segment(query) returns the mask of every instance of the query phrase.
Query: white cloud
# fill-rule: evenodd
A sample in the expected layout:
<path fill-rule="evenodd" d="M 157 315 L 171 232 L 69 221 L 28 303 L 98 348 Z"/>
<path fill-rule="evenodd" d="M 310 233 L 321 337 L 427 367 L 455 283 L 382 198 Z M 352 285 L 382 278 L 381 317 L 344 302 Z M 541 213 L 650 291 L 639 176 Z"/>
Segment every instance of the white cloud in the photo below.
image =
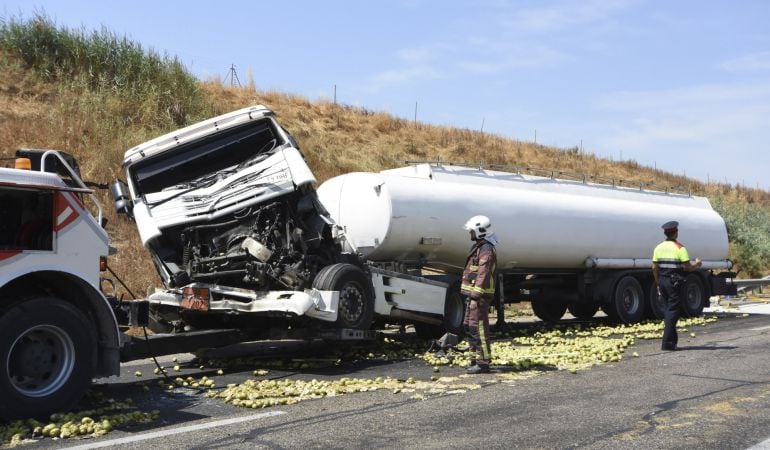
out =
<path fill-rule="evenodd" d="M 735 103 L 754 102 L 762 98 L 770 97 L 770 81 L 752 83 L 716 84 L 708 84 L 689 87 L 651 91 L 623 91 L 610 94 L 598 100 L 597 105 L 604 108 L 629 112 L 650 112 L 665 111 L 671 108 L 681 109 L 688 106 L 702 108 L 710 105 L 715 106 L 726 103 Z"/>
<path fill-rule="evenodd" d="M 740 73 L 748 73 L 755 72 L 770 71 L 770 51 L 763 52 L 759 52 L 746 55 L 723 62 L 720 66 L 723 69 L 729 72 Z"/>
<path fill-rule="evenodd" d="M 397 69 L 387 70 L 372 77 L 368 83 L 368 91 L 376 92 L 388 86 L 407 83 L 412 81 L 436 79 L 445 77 L 445 74 L 429 66 L 417 66 L 401 69 Z"/>
<path fill-rule="evenodd" d="M 397 56 L 402 60 L 409 62 L 423 62 L 438 59 L 449 47 L 444 44 L 439 43 L 435 44 L 427 45 L 422 46 L 402 49 L 397 51 Z"/>
<path fill-rule="evenodd" d="M 615 14 L 625 9 L 637 2 L 625 0 L 591 0 L 585 1 L 563 2 L 553 6 L 517 11 L 505 21 L 508 27 L 517 31 L 540 33 L 560 31 L 571 28 L 603 21 Z"/>
<path fill-rule="evenodd" d="M 759 172 L 764 171 L 770 162 L 766 149 L 770 134 L 766 119 L 770 114 L 770 81 L 751 83 L 712 84 L 656 91 L 619 92 L 604 98 L 596 104 L 607 113 L 606 128 L 597 140 L 599 146 L 612 152 L 622 151 L 629 157 L 638 157 L 644 163 L 667 161 L 670 166 L 664 169 L 681 172 L 685 167 L 688 174 L 729 176 L 734 181 L 743 176 L 760 180 Z M 748 163 L 742 171 L 729 170 L 724 164 L 732 159 Z"/>
<path fill-rule="evenodd" d="M 555 66 L 569 59 L 567 55 L 554 49 L 540 45 L 505 44 L 498 43 L 488 45 L 478 40 L 474 43 L 480 48 L 485 49 L 489 53 L 478 59 L 461 59 L 456 66 L 463 71 L 479 74 L 492 73 L 523 69 L 537 69 Z M 482 51 L 470 52 L 470 54 L 482 54 Z"/>

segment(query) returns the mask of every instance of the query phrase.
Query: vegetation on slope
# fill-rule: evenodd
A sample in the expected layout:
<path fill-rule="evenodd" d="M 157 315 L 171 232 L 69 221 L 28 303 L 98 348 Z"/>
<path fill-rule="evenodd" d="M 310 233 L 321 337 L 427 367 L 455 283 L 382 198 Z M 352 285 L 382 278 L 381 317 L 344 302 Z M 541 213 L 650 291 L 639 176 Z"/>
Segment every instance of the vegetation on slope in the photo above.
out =
<path fill-rule="evenodd" d="M 707 184 L 628 161 L 612 162 L 574 149 L 556 149 L 476 131 L 415 123 L 383 113 L 273 92 L 258 91 L 251 82 L 244 88 L 226 88 L 219 80 L 197 81 L 177 59 L 159 54 L 104 29 L 94 32 L 59 27 L 43 14 L 28 20 L 12 18 L 0 21 L 0 148 L 4 157 L 21 147 L 62 149 L 78 157 L 84 178 L 105 183 L 122 175 L 120 167 L 124 150 L 161 134 L 202 119 L 253 104 L 264 104 L 276 112 L 282 124 L 298 139 L 319 182 L 339 174 L 352 171 L 376 171 L 401 165 L 398 160 L 435 159 L 538 167 L 646 183 L 692 189 L 695 194 L 708 196 L 717 211 L 726 219 L 731 242 L 731 255 L 747 276 L 766 274 L 770 267 L 770 192 L 725 184 Z M 131 224 L 109 212 L 108 232 L 119 253 L 112 258 L 112 266 L 125 277 L 136 294 L 143 294 L 146 287 L 159 284 L 156 273 Z M 106 205 L 112 203 L 105 193 L 100 194 Z"/>

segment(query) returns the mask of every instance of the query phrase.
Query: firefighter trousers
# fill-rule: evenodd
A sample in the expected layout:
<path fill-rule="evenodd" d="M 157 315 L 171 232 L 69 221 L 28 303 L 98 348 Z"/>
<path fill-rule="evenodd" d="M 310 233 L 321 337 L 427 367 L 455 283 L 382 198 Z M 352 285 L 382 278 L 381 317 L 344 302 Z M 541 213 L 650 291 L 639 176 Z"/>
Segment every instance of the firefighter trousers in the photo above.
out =
<path fill-rule="evenodd" d="M 491 360 L 490 334 L 489 317 L 489 311 L 492 298 L 488 297 L 483 297 L 477 300 L 466 299 L 466 309 L 464 323 L 464 327 L 471 347 L 471 351 L 476 352 L 476 363 L 482 366 L 486 365 L 488 366 Z"/>

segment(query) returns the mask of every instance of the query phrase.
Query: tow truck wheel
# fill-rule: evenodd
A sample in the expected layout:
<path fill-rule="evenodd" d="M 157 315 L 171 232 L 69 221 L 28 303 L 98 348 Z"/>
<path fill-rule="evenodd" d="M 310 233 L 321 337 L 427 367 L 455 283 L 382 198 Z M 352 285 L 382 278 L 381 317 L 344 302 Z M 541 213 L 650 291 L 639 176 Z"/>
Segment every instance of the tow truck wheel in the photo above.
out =
<path fill-rule="evenodd" d="M 355 265 L 343 263 L 339 263 L 325 267 L 319 271 L 314 280 L 313 287 L 318 290 L 339 291 L 338 317 L 336 323 L 340 328 L 369 329 L 372 323 L 374 314 L 374 297 L 372 284 L 367 274 Z"/>
<path fill-rule="evenodd" d="M 92 378 L 96 348 L 92 328 L 84 314 L 73 305 L 53 297 L 38 297 L 23 302 L 13 307 L 0 317 L 0 399 L 0 418 L 6 419 L 45 416 L 51 413 L 73 407 L 86 391 Z"/>

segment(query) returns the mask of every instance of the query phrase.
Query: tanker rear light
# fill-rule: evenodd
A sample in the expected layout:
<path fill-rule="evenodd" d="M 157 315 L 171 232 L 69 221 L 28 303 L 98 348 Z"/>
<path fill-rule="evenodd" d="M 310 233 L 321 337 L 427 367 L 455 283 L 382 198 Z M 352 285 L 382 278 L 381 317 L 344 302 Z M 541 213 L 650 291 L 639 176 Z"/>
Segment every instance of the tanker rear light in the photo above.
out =
<path fill-rule="evenodd" d="M 24 170 L 31 170 L 32 166 L 31 161 L 29 158 L 16 158 L 14 163 L 14 167 L 15 169 Z"/>
<path fill-rule="evenodd" d="M 104 272 L 107 270 L 108 266 L 107 261 L 107 257 L 105 256 L 100 256 L 99 264 L 99 268 L 100 272 Z"/>

